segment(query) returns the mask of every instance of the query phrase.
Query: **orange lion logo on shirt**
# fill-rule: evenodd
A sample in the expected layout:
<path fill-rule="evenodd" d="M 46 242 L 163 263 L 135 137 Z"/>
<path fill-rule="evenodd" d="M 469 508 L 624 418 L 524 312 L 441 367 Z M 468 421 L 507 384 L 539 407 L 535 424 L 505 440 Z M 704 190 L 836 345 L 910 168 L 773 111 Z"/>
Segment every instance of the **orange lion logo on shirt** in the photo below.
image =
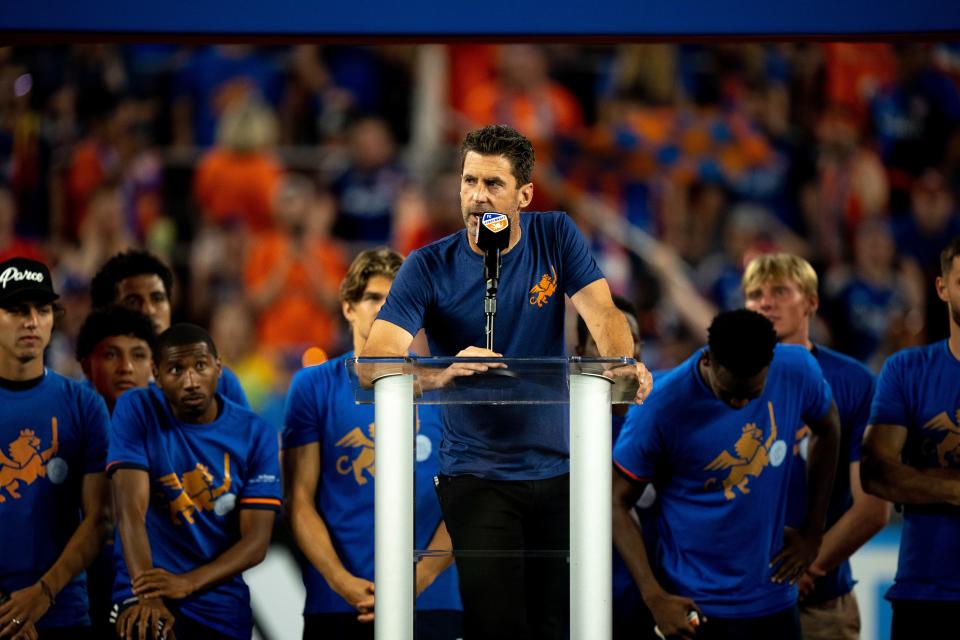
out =
<path fill-rule="evenodd" d="M 737 497 L 733 489 L 738 488 L 743 495 L 749 494 L 748 484 L 750 477 L 759 477 L 770 461 L 769 454 L 771 448 L 776 440 L 777 432 L 772 403 L 768 403 L 771 421 L 771 433 L 764 443 L 762 436 L 764 432 L 753 423 L 748 423 L 743 427 L 741 436 L 734 445 L 735 456 L 724 450 L 710 463 L 704 469 L 710 471 L 730 470 L 728 476 L 722 480 L 724 496 L 728 501 Z M 704 485 L 705 489 L 715 485 L 720 481 L 716 478 L 709 478 Z"/>
<path fill-rule="evenodd" d="M 224 483 L 216 488 L 213 483 L 214 479 L 207 467 L 201 463 L 197 463 L 194 469 L 184 473 L 181 480 L 176 473 L 171 473 L 157 479 L 164 486 L 179 492 L 177 496 L 169 503 L 171 518 L 175 524 L 181 524 L 178 516 L 187 524 L 194 524 L 193 513 L 214 510 L 217 498 L 228 492 L 231 485 L 229 453 L 224 453 Z"/>
<path fill-rule="evenodd" d="M 37 478 L 46 476 L 46 463 L 58 452 L 58 429 L 57 418 L 53 417 L 51 421 L 52 425 L 52 446 L 41 453 L 41 440 L 32 429 L 25 429 L 21 430 L 18 438 L 8 445 L 9 457 L 0 450 L 0 489 L 5 490 L 8 495 L 15 500 L 21 499 L 21 495 L 17 491 L 21 483 L 28 485 L 32 484 Z M 0 503 L 5 503 L 7 499 L 0 490 Z"/>
<path fill-rule="evenodd" d="M 944 434 L 943 439 L 936 443 L 936 450 L 938 462 L 941 467 L 954 467 L 960 465 L 960 425 L 960 410 L 957 410 L 955 415 L 957 420 L 956 424 L 945 410 L 927 422 L 924 426 L 924 430 L 940 432 Z"/>
<path fill-rule="evenodd" d="M 530 305 L 535 305 L 539 308 L 548 303 L 551 296 L 555 293 L 557 286 L 557 275 L 554 266 L 551 264 L 552 277 L 548 274 L 544 273 L 538 281 L 529 292 L 534 294 L 529 300 Z"/>

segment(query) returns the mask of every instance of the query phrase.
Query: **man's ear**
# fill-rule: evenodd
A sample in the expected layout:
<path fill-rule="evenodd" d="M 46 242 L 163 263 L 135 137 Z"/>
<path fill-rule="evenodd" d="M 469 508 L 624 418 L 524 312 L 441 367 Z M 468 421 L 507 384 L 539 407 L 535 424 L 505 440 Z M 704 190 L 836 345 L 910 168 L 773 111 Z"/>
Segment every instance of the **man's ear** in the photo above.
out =
<path fill-rule="evenodd" d="M 91 367 L 89 357 L 84 357 L 80 362 L 81 368 L 83 372 L 85 377 L 89 380 L 91 379 Z"/>
<path fill-rule="evenodd" d="M 344 317 L 349 324 L 352 324 L 353 320 L 352 316 L 354 311 L 351 303 L 347 301 L 341 301 L 341 310 Z"/>
<path fill-rule="evenodd" d="M 813 317 L 817 313 L 819 306 L 819 296 L 816 294 L 811 294 L 808 298 L 810 305 L 810 316 Z"/>
<path fill-rule="evenodd" d="M 519 192 L 519 209 L 523 209 L 530 205 L 532 201 L 534 190 L 534 184 L 531 182 L 520 187 Z"/>
<path fill-rule="evenodd" d="M 947 284 L 945 278 L 942 276 L 938 276 L 935 281 L 935 285 L 938 297 L 943 301 L 947 303 L 948 299 L 946 290 Z"/>

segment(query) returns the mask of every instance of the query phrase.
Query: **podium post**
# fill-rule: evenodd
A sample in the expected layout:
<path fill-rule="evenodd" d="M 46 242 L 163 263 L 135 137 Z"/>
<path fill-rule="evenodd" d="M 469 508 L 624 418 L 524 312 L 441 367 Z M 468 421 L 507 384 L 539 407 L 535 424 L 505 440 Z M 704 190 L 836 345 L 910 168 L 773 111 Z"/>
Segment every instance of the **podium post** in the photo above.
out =
<path fill-rule="evenodd" d="M 376 584 L 374 630 L 375 640 L 413 640 L 414 634 L 414 441 L 413 375 L 394 374 L 378 379 L 374 384 L 375 420 L 375 549 L 374 585 Z"/>
<path fill-rule="evenodd" d="M 612 532 L 611 516 L 612 486 L 611 463 L 611 380 L 597 374 L 575 374 L 570 376 L 570 636 L 572 640 L 610 639 L 612 632 Z"/>
<path fill-rule="evenodd" d="M 347 364 L 386 374 L 362 376 L 364 380 L 374 379 L 373 394 L 351 367 L 356 402 L 375 403 L 375 579 L 376 591 L 375 640 L 414 640 L 415 567 L 414 516 L 415 431 L 414 404 L 460 405 L 527 405 L 536 406 L 569 404 L 570 428 L 570 600 L 572 640 L 609 640 L 612 633 L 612 548 L 611 517 L 612 485 L 611 404 L 632 403 L 637 387 L 621 376 L 614 381 L 602 375 L 608 367 L 636 364 L 630 358 L 360 358 Z M 414 380 L 427 371 L 445 369 L 455 361 L 502 362 L 512 374 L 505 376 L 470 376 L 462 380 L 454 379 L 439 389 L 430 389 L 414 398 Z M 532 554 L 544 551 L 530 548 Z"/>

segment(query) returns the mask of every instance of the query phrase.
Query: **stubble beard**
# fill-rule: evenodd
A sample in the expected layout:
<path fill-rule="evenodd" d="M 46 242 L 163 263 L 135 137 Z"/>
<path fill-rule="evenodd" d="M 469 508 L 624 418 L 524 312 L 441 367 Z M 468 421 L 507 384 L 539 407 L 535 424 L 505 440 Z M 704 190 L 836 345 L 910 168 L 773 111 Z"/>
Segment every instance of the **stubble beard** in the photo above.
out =
<path fill-rule="evenodd" d="M 954 325 L 956 325 L 959 330 L 960 328 L 960 306 L 955 306 L 952 302 L 948 302 L 948 305 L 950 316 Z"/>

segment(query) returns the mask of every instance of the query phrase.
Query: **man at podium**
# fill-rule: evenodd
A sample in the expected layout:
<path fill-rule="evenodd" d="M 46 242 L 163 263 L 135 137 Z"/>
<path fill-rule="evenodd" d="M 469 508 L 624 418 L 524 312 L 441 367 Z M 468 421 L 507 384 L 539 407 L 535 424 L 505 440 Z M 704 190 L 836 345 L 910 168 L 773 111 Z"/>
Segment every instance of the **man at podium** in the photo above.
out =
<path fill-rule="evenodd" d="M 569 296 L 605 357 L 632 357 L 633 341 L 623 314 L 614 306 L 607 283 L 572 220 L 562 212 L 519 214 L 532 201 L 534 152 L 530 141 L 509 126 L 491 125 L 469 133 L 461 145 L 460 205 L 465 229 L 413 252 L 401 267 L 386 302 L 372 328 L 361 357 L 405 356 L 414 336 L 423 328 L 433 356 L 490 357 L 565 357 L 563 295 Z M 569 568 L 564 554 L 569 548 L 569 437 L 567 407 L 559 405 L 515 405 L 499 406 L 453 405 L 445 407 L 437 491 L 455 552 L 463 601 L 466 640 L 566 638 L 569 614 Z M 484 254 L 476 242 L 480 223 L 497 218 L 497 231 L 510 233 L 502 253 L 497 299 L 497 332 L 492 349 L 484 348 Z M 451 366 L 437 382 L 479 374 L 503 363 L 463 363 Z M 637 376 L 637 402 L 644 400 L 652 387 L 650 373 L 641 365 L 613 370 L 615 375 Z"/>

